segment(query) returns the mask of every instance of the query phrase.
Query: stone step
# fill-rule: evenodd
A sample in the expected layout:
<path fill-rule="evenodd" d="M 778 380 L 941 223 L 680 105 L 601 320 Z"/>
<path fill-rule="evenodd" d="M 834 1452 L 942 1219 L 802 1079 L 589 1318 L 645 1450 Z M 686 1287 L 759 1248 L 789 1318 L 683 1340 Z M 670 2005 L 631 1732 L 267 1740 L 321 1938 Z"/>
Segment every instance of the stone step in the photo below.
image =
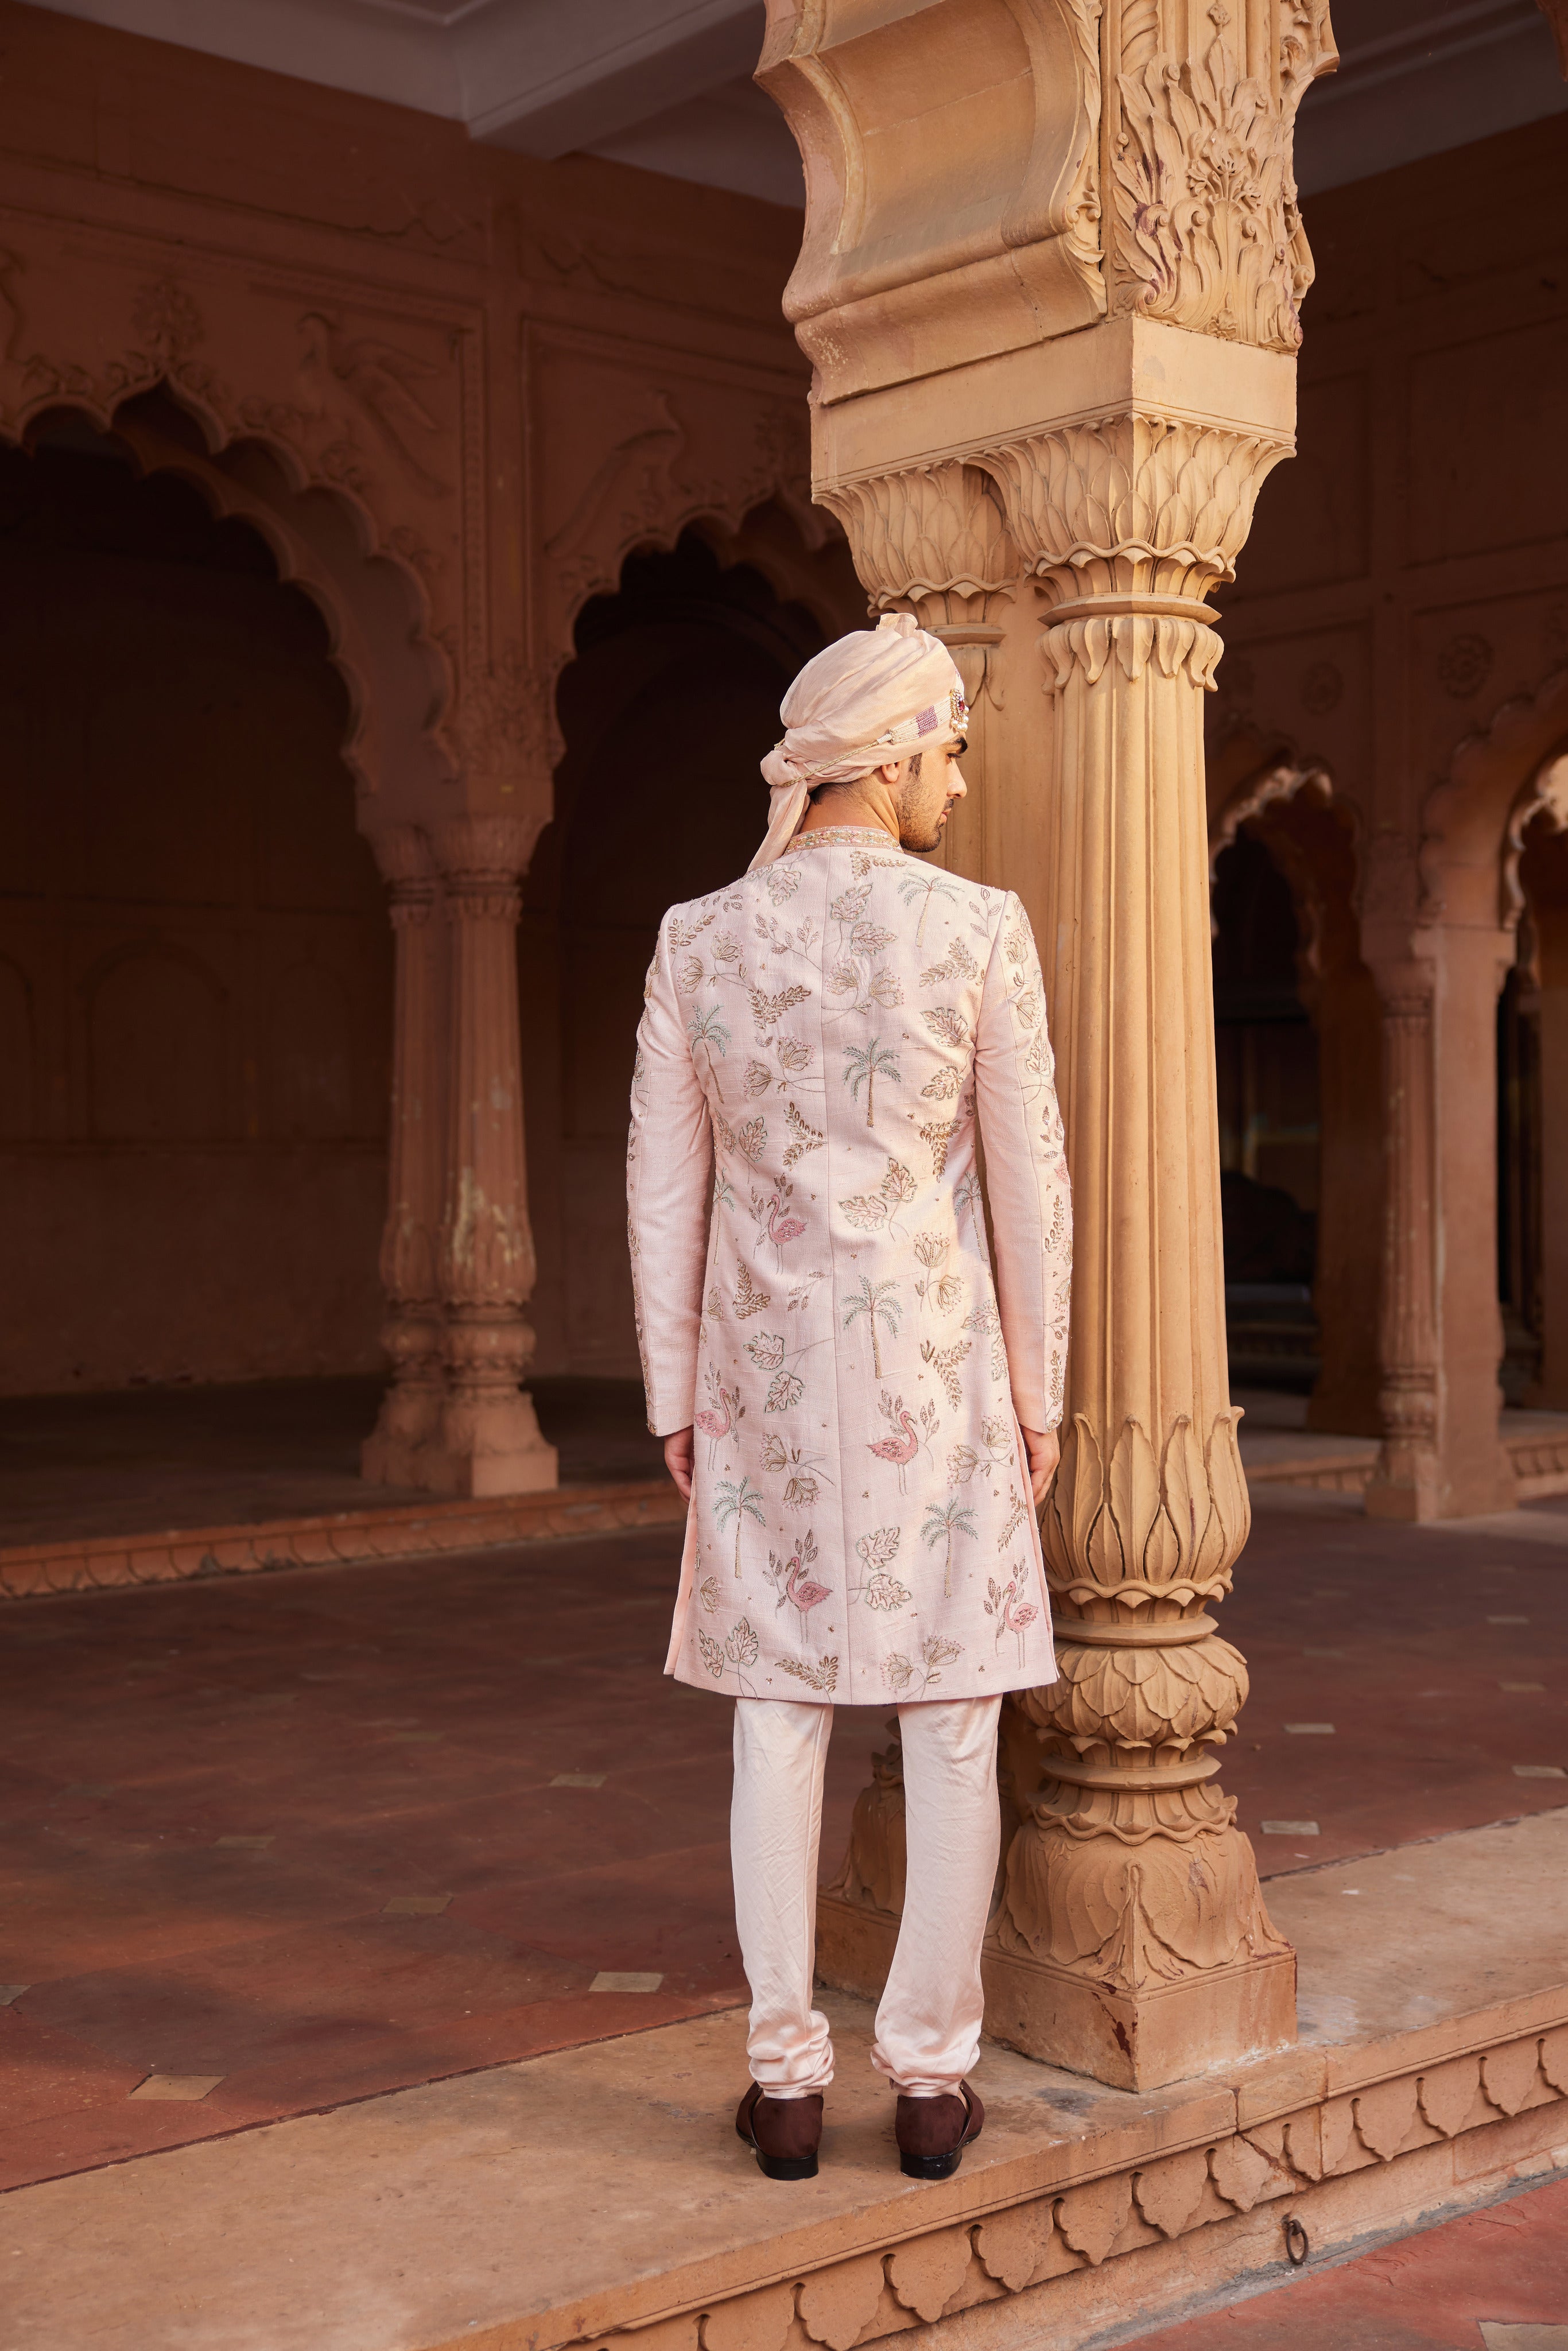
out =
<path fill-rule="evenodd" d="M 1568 1811 L 1557 1811 L 1270 1880 L 1270 1907 L 1300 1953 L 1302 2028 L 1298 2044 L 1152 2093 L 1120 2093 L 988 2045 L 977 2074 L 988 2124 L 952 2181 L 922 2186 L 896 2170 L 888 2087 L 869 2067 L 870 2008 L 846 1996 L 823 1995 L 839 2048 L 821 2170 L 810 2183 L 769 2183 L 733 2134 L 732 2111 L 745 2082 L 743 2015 L 735 2011 L 532 2059 L 19 2189 L 0 2200 L 8 2342 L 143 2351 L 849 2351 L 923 2327 L 923 2351 L 1078 2351 L 1292 2277 L 1291 2246 L 1313 2264 L 1500 2195 L 1568 2160 Z"/>
<path fill-rule="evenodd" d="M 654 1479 L 568 1486 L 511 1497 L 424 1501 L 246 1524 L 47 1542 L 0 1549 L 0 1600 L 308 1566 L 361 1563 L 684 1522 L 685 1506 L 667 1477 Z"/>

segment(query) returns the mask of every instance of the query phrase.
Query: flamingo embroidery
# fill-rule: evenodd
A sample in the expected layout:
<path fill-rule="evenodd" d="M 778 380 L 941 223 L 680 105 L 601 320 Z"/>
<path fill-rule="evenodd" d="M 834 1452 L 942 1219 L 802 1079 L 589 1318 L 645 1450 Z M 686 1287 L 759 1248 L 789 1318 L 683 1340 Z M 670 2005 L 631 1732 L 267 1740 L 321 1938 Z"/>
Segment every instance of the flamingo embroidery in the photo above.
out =
<path fill-rule="evenodd" d="M 830 1587 L 813 1580 L 807 1571 L 818 1554 L 813 1534 L 809 1528 L 787 1560 L 781 1560 L 770 1550 L 768 1574 L 779 1589 L 776 1608 L 782 1608 L 787 1603 L 794 1607 L 800 1618 L 802 1644 L 807 1639 L 809 1613 L 831 1595 Z"/>
<path fill-rule="evenodd" d="M 807 1229 L 806 1221 L 789 1207 L 779 1195 L 792 1188 L 786 1184 L 772 1194 L 767 1205 L 767 1236 L 774 1247 L 779 1272 L 783 1273 L 783 1249 L 788 1243 L 800 1238 Z"/>
<path fill-rule="evenodd" d="M 739 1389 L 727 1390 L 711 1365 L 706 1374 L 709 1396 L 716 1401 L 711 1407 L 695 1413 L 695 1427 L 709 1440 L 708 1467 L 716 1466 L 718 1447 L 730 1436 L 737 1420 L 744 1417 L 744 1406 L 739 1405 Z"/>
<path fill-rule="evenodd" d="M 1035 1604 L 1021 1598 L 1029 1580 L 1030 1563 L 1027 1559 L 1010 1569 L 1010 1581 L 999 1587 L 994 1579 L 988 1578 L 988 1598 L 984 1604 L 986 1613 L 996 1619 L 996 1645 L 998 1650 L 1004 1632 L 1012 1632 L 1017 1638 L 1019 1665 L 1023 1666 L 1026 1631 L 1040 1613 Z"/>
<path fill-rule="evenodd" d="M 881 1396 L 881 1410 L 892 1426 L 893 1435 L 870 1442 L 868 1449 L 879 1459 L 897 1467 L 901 1495 L 906 1492 L 906 1470 L 924 1443 L 928 1447 L 935 1409 L 928 1405 L 922 1412 L 922 1426 L 904 1406 L 902 1395 L 892 1397 L 884 1389 Z"/>

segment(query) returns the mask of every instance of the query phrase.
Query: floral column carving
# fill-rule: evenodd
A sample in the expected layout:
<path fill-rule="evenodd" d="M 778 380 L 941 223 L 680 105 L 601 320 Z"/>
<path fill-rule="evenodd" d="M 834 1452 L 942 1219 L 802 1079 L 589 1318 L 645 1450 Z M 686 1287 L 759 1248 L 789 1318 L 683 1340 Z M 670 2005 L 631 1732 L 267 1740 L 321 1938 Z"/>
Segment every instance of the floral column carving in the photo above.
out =
<path fill-rule="evenodd" d="M 1293 2022 L 1293 1960 L 1267 1917 L 1251 1850 L 1215 1779 L 1248 1688 L 1244 1664 L 1208 1613 L 1224 1595 L 1250 1524 L 1226 1364 L 1201 704 L 1221 653 L 1205 590 L 1231 574 L 1262 478 L 1289 445 L 1274 435 L 1195 424 L 1146 410 L 1015 444 L 993 455 L 1016 537 L 1044 595 L 1044 688 L 1052 704 L 1040 815 L 1045 878 L 1040 929 L 1075 1186 L 1073 1334 L 1061 1465 L 1041 1521 L 1057 1628 L 1060 1679 L 1020 1701 L 1041 1735 L 1043 1781 L 1014 1838 L 991 1942 L 992 2006 L 1016 2011 L 1013 2036 L 1083 2069 L 1139 2082 L 1197 2070 L 1215 2047 L 1239 2050 L 1287 2038 Z"/>
<path fill-rule="evenodd" d="M 859 11 L 772 0 L 761 78 L 789 116 L 807 168 L 807 235 L 785 305 L 814 364 L 814 496 L 841 514 L 873 603 L 905 602 L 985 670 L 984 835 L 956 834 L 954 862 L 1019 892 L 1041 946 L 1075 1196 L 1075 1297 L 1062 1460 L 1042 1527 L 1058 1622 L 1061 1680 L 1016 1699 L 1003 1719 L 1004 1826 L 1015 1823 L 987 1955 L 988 2030 L 1038 2056 L 1139 2088 L 1294 2037 L 1294 1957 L 1269 1923 L 1250 1849 L 1215 1777 L 1248 1687 L 1244 1666 L 1212 1618 L 1249 1529 L 1226 1365 L 1201 712 L 1221 651 L 1207 591 L 1231 575 L 1263 477 L 1292 451 L 1299 306 L 1312 276 L 1290 164 L 1299 97 L 1334 60 L 1324 0 L 1256 0 L 1244 10 L 1172 0 L 1063 0 L 1030 12 L 1027 55 L 1006 0 L 917 0 L 872 27 Z M 899 1788 L 892 1752 L 862 1804 L 846 1878 L 820 1911 L 819 1960 L 832 1980 L 870 1985 L 890 1940 Z M 944 88 L 944 140 L 932 144 L 923 107 L 894 95 Z"/>
<path fill-rule="evenodd" d="M 438 1259 L 444 1179 L 444 947 L 435 873 L 426 836 L 412 825 L 374 835 L 372 844 L 389 888 L 395 959 L 388 1212 L 379 1265 L 389 1309 L 381 1336 L 392 1365 L 392 1379 L 374 1430 L 361 1449 L 362 1475 L 372 1484 L 420 1485 L 420 1457 L 438 1433 L 444 1394 L 443 1312 Z"/>
<path fill-rule="evenodd" d="M 439 1265 L 445 1324 L 446 1387 L 438 1438 L 423 1455 L 422 1482 L 436 1490 L 491 1496 L 554 1487 L 558 1478 L 557 1453 L 540 1437 L 531 1399 L 520 1387 L 535 1343 L 523 1310 L 535 1284 L 536 1259 L 528 1210 L 522 1103 L 516 932 L 520 903 L 519 882 L 539 828 L 538 821 L 500 815 L 468 815 L 438 826 L 434 839 L 449 927 L 450 1000 L 447 1147 Z"/>

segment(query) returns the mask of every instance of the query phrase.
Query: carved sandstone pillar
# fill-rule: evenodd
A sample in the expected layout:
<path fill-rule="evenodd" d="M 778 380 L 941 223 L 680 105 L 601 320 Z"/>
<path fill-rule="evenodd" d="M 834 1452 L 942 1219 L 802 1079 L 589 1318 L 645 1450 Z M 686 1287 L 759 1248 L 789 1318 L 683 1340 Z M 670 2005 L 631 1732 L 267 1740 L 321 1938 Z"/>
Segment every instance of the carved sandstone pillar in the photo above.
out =
<path fill-rule="evenodd" d="M 423 1456 L 421 1482 L 438 1491 L 495 1496 L 552 1487 L 558 1482 L 557 1452 L 540 1437 L 531 1399 L 520 1386 L 535 1342 L 523 1311 L 535 1282 L 536 1259 L 528 1214 L 519 1040 L 516 931 L 519 907 L 518 881 L 538 828 L 511 817 L 467 815 L 439 826 L 434 843 L 449 929 L 450 995 L 447 1147 L 439 1268 L 445 1320 L 445 1391 L 438 1436 Z"/>
<path fill-rule="evenodd" d="M 1009 1712 L 1008 1799 L 1019 1816 L 988 1954 L 988 2029 L 1028 2052 L 1127 2086 L 1145 2087 L 1294 2037 L 1293 1957 L 1267 1920 L 1250 1849 L 1214 1778 L 1247 1687 L 1244 1667 L 1211 1619 L 1249 1523 L 1226 1377 L 1200 699 L 1221 652 L 1205 591 L 1231 574 L 1263 475 L 1293 447 L 1296 306 L 1312 276 L 1290 176 L 1291 124 L 1301 89 L 1333 58 L 1322 0 L 1191 12 L 1178 0 L 1011 8 L 999 0 L 926 0 L 885 20 L 833 0 L 807 15 L 772 0 L 762 78 L 789 113 L 807 165 L 807 239 L 785 305 L 815 366 L 814 495 L 839 512 L 875 601 L 908 603 L 987 672 L 977 806 L 955 839 L 955 862 L 1023 896 L 1042 952 L 1076 1198 L 1075 1297 L 1062 1465 L 1043 1523 L 1062 1677 Z M 854 1982 L 891 1935 L 869 1846 L 818 1915 L 823 1973 Z"/>
<path fill-rule="evenodd" d="M 1379 1343 L 1384 1445 L 1365 1500 L 1369 1515 L 1412 1521 L 1469 1515 L 1511 1508 L 1515 1491 L 1511 1465 L 1498 1432 L 1502 1396 L 1498 1376 L 1503 1344 L 1497 1273 L 1496 1010 L 1498 997 L 1513 958 L 1512 929 L 1487 924 L 1419 924 L 1391 947 L 1373 934 L 1367 956 L 1383 998 L 1385 1115 L 1385 1229 Z"/>
<path fill-rule="evenodd" d="M 1382 1000 L 1385 1175 L 1382 1292 L 1378 1324 L 1379 1406 L 1385 1433 L 1382 1453 L 1366 1499 L 1371 1516 L 1423 1520 L 1437 1516 L 1437 1345 L 1435 1288 L 1431 1052 L 1433 974 L 1430 966 L 1412 959 L 1375 967 Z"/>
<path fill-rule="evenodd" d="M 1042 650 L 1052 711 L 1037 822 L 1046 879 L 1040 932 L 1075 1184 L 1075 1275 L 1069 1395 L 1061 1469 L 1042 1519 L 1061 1677 L 1021 1702 L 1041 1734 L 1043 1782 L 1014 1839 L 989 1959 L 993 2030 L 1085 2072 L 1142 2084 L 1195 2071 L 1214 2054 L 1277 2044 L 1293 2032 L 1293 1959 L 1267 1919 L 1250 1847 L 1214 1782 L 1247 1689 L 1246 1669 L 1208 1612 L 1224 1594 L 1250 1524 L 1226 1367 L 1201 705 L 1221 652 L 1203 591 L 1228 572 L 1249 527 L 1258 483 L 1288 447 L 1276 434 L 1203 425 L 1138 409 L 1012 445 L 1004 455 L 1016 533 L 1047 600 Z"/>
<path fill-rule="evenodd" d="M 372 1484 L 419 1485 L 419 1457 L 438 1433 L 444 1394 L 443 1313 L 438 1264 L 444 1157 L 444 937 L 437 905 L 437 883 L 426 840 L 415 827 L 403 826 L 376 836 L 372 844 L 389 888 L 395 959 L 388 1212 L 379 1265 L 389 1307 L 382 1335 L 393 1374 L 375 1429 L 361 1448 L 362 1475 Z"/>

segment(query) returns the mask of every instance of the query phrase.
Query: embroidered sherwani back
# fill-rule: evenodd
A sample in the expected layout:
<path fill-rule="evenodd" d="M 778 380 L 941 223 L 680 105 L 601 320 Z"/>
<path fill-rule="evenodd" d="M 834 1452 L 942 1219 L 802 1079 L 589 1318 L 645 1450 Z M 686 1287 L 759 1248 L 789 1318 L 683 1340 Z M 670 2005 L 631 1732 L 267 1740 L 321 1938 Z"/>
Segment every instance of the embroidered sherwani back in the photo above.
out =
<path fill-rule="evenodd" d="M 668 1668 L 689 1684 L 754 1697 L 862 1703 L 979 1697 L 1055 1678 L 1049 1612 L 1019 1421 L 1043 1430 L 1060 1422 L 1069 1324 L 1070 1193 L 1038 956 L 1019 899 L 907 857 L 883 832 L 854 828 L 803 833 L 779 862 L 665 915 L 649 977 L 632 1093 L 628 1175 L 630 1249 L 651 1429 L 659 1436 L 695 1424 L 695 1483 Z M 982 1141 L 997 1263 L 993 1276 L 976 1153 Z"/>

